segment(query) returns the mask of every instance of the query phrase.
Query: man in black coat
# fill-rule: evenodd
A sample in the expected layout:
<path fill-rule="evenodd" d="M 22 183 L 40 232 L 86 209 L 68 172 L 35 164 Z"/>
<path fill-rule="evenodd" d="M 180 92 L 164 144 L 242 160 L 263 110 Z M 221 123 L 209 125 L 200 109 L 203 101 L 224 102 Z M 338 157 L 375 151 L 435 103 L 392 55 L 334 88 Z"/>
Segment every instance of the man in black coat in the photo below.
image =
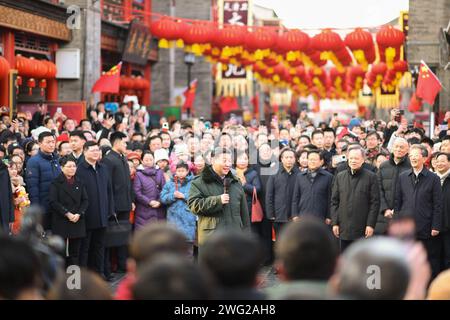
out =
<path fill-rule="evenodd" d="M 296 158 L 294 150 L 287 148 L 280 153 L 280 167 L 277 173 L 269 178 L 267 186 L 266 201 L 266 214 L 268 219 L 273 221 L 273 224 L 276 236 L 277 238 L 284 225 L 292 219 L 292 198 L 296 180 L 299 169 L 295 166 Z"/>
<path fill-rule="evenodd" d="M 324 161 L 324 153 L 318 150 L 312 150 L 308 152 L 308 171 L 298 173 L 294 190 L 292 204 L 292 213 L 295 221 L 297 217 L 308 215 L 312 215 L 329 224 L 330 224 L 330 204 L 333 175 L 322 168 Z"/>
<path fill-rule="evenodd" d="M 85 213 L 86 233 L 86 237 L 83 242 L 80 257 L 80 264 L 83 266 L 88 266 L 100 274 L 104 275 L 105 230 L 108 224 L 108 220 L 114 213 L 114 205 L 112 185 L 108 170 L 100 161 L 100 149 L 96 142 L 90 141 L 85 143 L 84 148 L 84 159 L 78 166 L 76 175 L 80 180 L 84 182 L 88 196 L 88 207 Z"/>
<path fill-rule="evenodd" d="M 14 221 L 14 209 L 12 193 L 12 188 L 9 174 L 7 166 L 3 163 L 3 159 L 0 158 L 0 211 L 0 232 L 4 231 L 7 235 L 11 229 L 12 225 Z"/>
<path fill-rule="evenodd" d="M 442 218 L 442 226 L 441 230 L 440 235 L 442 241 L 441 270 L 450 269 L 450 154 L 446 153 L 439 153 L 436 158 L 436 173 L 440 179 L 442 190 L 443 197 Z"/>
<path fill-rule="evenodd" d="M 113 149 L 103 158 L 103 162 L 108 170 L 112 183 L 114 195 L 114 210 L 118 220 L 121 221 L 129 221 L 130 214 L 133 204 L 133 192 L 129 167 L 126 156 L 125 156 L 127 144 L 127 136 L 121 132 L 114 132 L 110 137 L 110 141 Z M 118 272 L 126 272 L 127 246 L 123 246 L 117 248 L 118 266 Z M 106 257 L 105 271 L 108 275 L 111 271 L 108 257 Z"/>
<path fill-rule="evenodd" d="M 382 163 L 377 174 L 380 188 L 380 213 L 378 216 L 377 222 L 375 230 L 375 234 L 385 234 L 388 220 L 392 218 L 393 214 L 396 186 L 399 175 L 405 171 L 410 170 L 411 166 L 408 157 L 409 145 L 405 138 L 397 138 L 393 145 L 393 152 L 390 157 L 389 160 Z"/>
<path fill-rule="evenodd" d="M 360 147 L 352 147 L 348 153 L 348 161 L 349 169 L 341 172 L 336 175 L 332 188 L 331 209 L 333 232 L 336 237 L 340 239 L 341 251 L 343 251 L 354 241 L 363 237 L 370 238 L 373 234 L 379 210 L 379 192 L 376 174 L 361 167 L 365 160 L 365 151 Z"/>
<path fill-rule="evenodd" d="M 429 261 L 431 266 L 433 279 L 440 272 L 440 258 L 441 244 L 438 236 L 442 226 L 442 191 L 439 177 L 427 169 L 424 164 L 428 156 L 428 151 L 424 146 L 416 144 L 410 147 L 409 157 L 412 169 L 400 174 L 396 190 L 395 206 L 395 210 L 394 214 L 407 215 L 413 215 L 415 219 L 416 231 L 416 236 L 424 245 L 427 251 Z"/>

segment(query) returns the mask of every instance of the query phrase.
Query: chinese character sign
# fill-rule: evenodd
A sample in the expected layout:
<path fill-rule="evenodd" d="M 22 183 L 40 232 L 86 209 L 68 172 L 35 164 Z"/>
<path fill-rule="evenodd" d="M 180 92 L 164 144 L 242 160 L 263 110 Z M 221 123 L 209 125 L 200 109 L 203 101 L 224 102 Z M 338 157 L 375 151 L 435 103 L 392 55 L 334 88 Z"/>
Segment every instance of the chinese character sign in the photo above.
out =
<path fill-rule="evenodd" d="M 223 1 L 223 20 L 224 24 L 228 24 L 239 25 L 243 26 L 248 25 L 249 6 L 249 2 L 247 0 L 243 1 L 236 0 L 232 1 Z M 247 75 L 244 68 L 238 67 L 232 64 L 228 64 L 227 70 L 222 71 L 222 79 L 245 79 Z"/>

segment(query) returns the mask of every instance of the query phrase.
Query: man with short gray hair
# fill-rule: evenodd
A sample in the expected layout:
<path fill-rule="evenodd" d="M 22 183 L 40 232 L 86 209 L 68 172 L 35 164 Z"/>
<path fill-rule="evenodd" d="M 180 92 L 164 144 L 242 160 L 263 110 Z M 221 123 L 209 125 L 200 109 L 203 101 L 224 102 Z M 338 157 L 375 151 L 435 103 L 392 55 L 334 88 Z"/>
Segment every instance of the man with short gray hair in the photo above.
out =
<path fill-rule="evenodd" d="M 370 239 L 359 241 L 353 245 L 341 256 L 337 271 L 329 281 L 331 290 L 338 298 L 353 299 L 378 300 L 400 300 L 405 298 L 407 292 L 410 279 L 410 268 L 408 262 L 408 249 L 406 245 L 399 240 L 390 238 L 376 237 Z"/>
<path fill-rule="evenodd" d="M 406 171 L 400 174 L 396 190 L 395 205 L 395 214 L 406 215 L 410 215 L 414 217 L 416 224 L 416 236 L 424 245 L 427 251 L 429 261 L 431 265 L 433 279 L 440 272 L 441 266 L 440 267 L 441 243 L 439 237 L 442 225 L 442 193 L 440 180 L 438 176 L 428 170 L 424 165 L 428 155 L 427 149 L 422 145 L 417 144 L 410 147 L 409 158 L 412 169 Z"/>
<path fill-rule="evenodd" d="M 379 210 L 379 192 L 376 174 L 361 167 L 365 160 L 365 151 L 360 147 L 352 148 L 348 153 L 348 161 L 349 169 L 338 173 L 335 178 L 332 189 L 331 206 L 331 214 L 333 230 L 333 234 L 340 239 L 341 251 L 343 251 L 354 241 L 363 237 L 370 238 L 373 234 Z"/>

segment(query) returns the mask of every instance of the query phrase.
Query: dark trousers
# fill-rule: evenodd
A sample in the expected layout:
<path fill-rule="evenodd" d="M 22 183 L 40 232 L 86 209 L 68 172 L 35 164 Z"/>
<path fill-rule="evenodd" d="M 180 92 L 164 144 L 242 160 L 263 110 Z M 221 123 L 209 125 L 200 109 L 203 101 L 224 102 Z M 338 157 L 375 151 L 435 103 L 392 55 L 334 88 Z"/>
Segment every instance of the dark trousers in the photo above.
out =
<path fill-rule="evenodd" d="M 446 231 L 441 233 L 442 246 L 441 259 L 441 266 L 442 270 L 450 269 L 450 231 Z"/>
<path fill-rule="evenodd" d="M 68 246 L 68 248 L 66 248 L 66 253 L 68 253 L 68 255 L 66 255 L 66 265 L 67 267 L 71 265 L 80 265 L 80 256 L 81 246 L 84 238 L 74 238 L 72 239 L 68 239 L 68 242 L 66 239 L 66 246 Z"/>
<path fill-rule="evenodd" d="M 128 256 L 128 245 L 124 245 L 126 246 L 122 246 L 114 248 L 107 248 L 105 251 L 105 275 L 108 276 L 112 273 L 112 258 L 113 252 L 116 252 L 117 260 L 117 271 L 121 271 L 126 272 L 126 263 Z M 124 212 L 117 212 L 117 219 L 120 221 L 129 221 L 130 215 L 129 210 Z"/>
<path fill-rule="evenodd" d="M 287 223 L 288 222 L 275 222 L 274 221 L 273 226 L 275 233 L 275 239 L 277 240 L 279 237 L 282 231 Z"/>
<path fill-rule="evenodd" d="M 273 263 L 272 240 L 272 223 L 264 217 L 261 222 L 251 223 L 251 229 L 253 233 L 257 235 L 262 247 L 264 256 L 264 264 L 267 265 Z"/>
<path fill-rule="evenodd" d="M 340 248 L 342 254 L 355 240 L 342 240 L 341 238 L 340 243 Z"/>
<path fill-rule="evenodd" d="M 432 272 L 432 279 L 433 279 L 440 273 L 441 269 L 441 251 L 442 247 L 441 238 L 440 236 L 435 236 L 437 237 L 432 237 L 428 239 L 420 239 L 420 240 L 423 244 L 427 252 L 428 258 L 428 260 L 430 264 Z"/>
<path fill-rule="evenodd" d="M 87 235 L 82 241 L 80 253 L 80 266 L 87 267 L 101 275 L 103 275 L 104 269 L 104 262 L 105 240 L 105 234 L 106 228 L 100 228 L 96 229 L 87 230 Z"/>

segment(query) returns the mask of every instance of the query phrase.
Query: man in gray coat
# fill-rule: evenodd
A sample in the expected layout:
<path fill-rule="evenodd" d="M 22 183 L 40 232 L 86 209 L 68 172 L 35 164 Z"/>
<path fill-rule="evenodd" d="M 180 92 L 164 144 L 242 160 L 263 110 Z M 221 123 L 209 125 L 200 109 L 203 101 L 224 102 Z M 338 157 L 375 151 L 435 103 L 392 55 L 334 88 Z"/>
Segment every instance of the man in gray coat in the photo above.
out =
<path fill-rule="evenodd" d="M 331 214 L 333 230 L 334 235 L 340 239 L 341 251 L 343 251 L 354 241 L 363 237 L 369 238 L 373 235 L 380 204 L 378 183 L 376 174 L 367 170 L 362 168 L 365 158 L 365 152 L 361 147 L 355 146 L 350 149 L 348 153 L 348 161 L 349 169 L 341 172 L 336 175 L 332 188 L 331 209 Z"/>

